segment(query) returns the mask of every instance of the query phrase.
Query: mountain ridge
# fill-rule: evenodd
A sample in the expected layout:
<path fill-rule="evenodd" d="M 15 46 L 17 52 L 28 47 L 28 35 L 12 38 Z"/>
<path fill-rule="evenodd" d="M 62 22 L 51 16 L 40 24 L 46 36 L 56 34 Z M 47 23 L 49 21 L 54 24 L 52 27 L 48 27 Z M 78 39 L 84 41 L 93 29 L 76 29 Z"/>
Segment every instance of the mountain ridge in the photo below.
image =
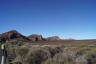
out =
<path fill-rule="evenodd" d="M 10 30 L 10 31 L 0 34 L 0 38 L 3 42 L 10 41 L 15 39 L 18 40 L 22 40 L 32 42 L 36 41 L 34 42 L 39 41 L 48 41 L 61 40 L 58 36 L 54 36 L 46 38 L 45 39 L 42 35 L 34 34 L 27 36 L 22 35 L 22 34 L 15 30 Z"/>

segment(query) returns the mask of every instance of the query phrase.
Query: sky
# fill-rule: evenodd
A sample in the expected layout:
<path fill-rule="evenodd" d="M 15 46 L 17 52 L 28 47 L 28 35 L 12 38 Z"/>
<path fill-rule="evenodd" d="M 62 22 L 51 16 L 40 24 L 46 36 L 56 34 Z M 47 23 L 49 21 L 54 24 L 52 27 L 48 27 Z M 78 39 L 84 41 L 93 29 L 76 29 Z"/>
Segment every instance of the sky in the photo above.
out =
<path fill-rule="evenodd" d="M 82 39 L 96 39 L 96 0 L 0 0 L 0 34 L 1 34 L 8 31 L 12 30 L 16 30 L 24 35 L 29 36 L 27 35 L 36 34 L 40 34 L 44 36 L 45 37 L 54 36 L 58 36 L 65 39 L 67 38 Z"/>

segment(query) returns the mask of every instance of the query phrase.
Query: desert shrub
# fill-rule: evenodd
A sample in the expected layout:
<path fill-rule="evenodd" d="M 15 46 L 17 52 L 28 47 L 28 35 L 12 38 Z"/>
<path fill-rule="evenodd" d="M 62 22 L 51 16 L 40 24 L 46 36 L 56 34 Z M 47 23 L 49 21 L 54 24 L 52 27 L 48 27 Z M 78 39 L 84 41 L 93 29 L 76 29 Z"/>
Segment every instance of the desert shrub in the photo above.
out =
<path fill-rule="evenodd" d="M 23 62 L 20 56 L 18 56 L 14 59 L 15 60 L 10 63 L 14 64 L 23 64 Z"/>
<path fill-rule="evenodd" d="M 16 50 L 17 50 L 19 46 L 10 44 L 11 43 L 6 43 L 8 44 L 5 44 L 6 49 L 9 57 L 10 56 L 12 55 L 13 57 L 16 56 Z"/>
<path fill-rule="evenodd" d="M 83 46 L 84 47 L 76 47 L 72 46 L 71 48 L 71 46 L 67 47 L 60 46 L 56 46 L 50 45 L 52 46 L 48 45 L 37 45 L 25 44 L 21 46 L 14 45 L 10 44 L 8 44 L 7 49 L 9 52 L 15 55 L 15 59 L 11 62 L 14 64 L 96 64 L 96 48 L 94 47 L 85 46 L 87 47 Z"/>
<path fill-rule="evenodd" d="M 53 58 L 49 58 L 44 62 L 41 64 L 87 64 L 88 63 L 87 60 L 86 60 L 84 55 L 77 55 L 76 56 L 77 52 L 67 51 L 63 51 L 63 52 L 56 54 Z"/>
<path fill-rule="evenodd" d="M 64 52 L 63 53 L 59 53 L 57 54 L 52 58 L 50 58 L 43 63 L 41 64 L 75 64 L 73 60 L 75 59 L 70 55 Z"/>
<path fill-rule="evenodd" d="M 24 45 L 20 47 L 18 47 L 17 51 L 16 49 L 16 54 L 17 56 L 13 62 L 16 63 L 21 62 L 23 64 L 40 64 L 45 61 L 49 58 L 51 58 L 57 54 L 58 53 L 63 52 L 63 48 L 56 46 L 51 47 L 53 46 L 44 46 L 34 45 L 32 46 Z M 18 61 L 18 59 L 19 59 L 19 60 Z"/>
<path fill-rule="evenodd" d="M 86 59 L 87 59 L 88 64 L 96 64 L 96 49 L 90 49 L 92 50 L 88 51 L 84 54 Z"/>
<path fill-rule="evenodd" d="M 23 47 L 18 47 L 20 48 L 16 49 L 15 53 L 16 51 L 16 55 L 21 55 L 19 56 L 25 57 L 29 51 L 29 48 L 24 46 L 21 46 Z"/>
<path fill-rule="evenodd" d="M 76 57 L 74 61 L 75 61 L 75 64 L 88 64 L 87 59 L 86 60 L 84 55 L 82 55 L 77 57 Z"/>
<path fill-rule="evenodd" d="M 49 52 L 52 58 L 55 54 L 63 52 L 64 48 L 63 47 L 55 46 L 45 46 L 44 49 L 48 51 L 49 51 Z"/>
<path fill-rule="evenodd" d="M 47 50 L 41 47 L 35 47 L 37 48 L 32 47 L 31 49 L 30 47 L 30 50 L 28 54 L 26 59 L 26 63 L 31 64 L 41 64 L 42 61 L 44 61 L 50 57 L 50 52 Z"/>

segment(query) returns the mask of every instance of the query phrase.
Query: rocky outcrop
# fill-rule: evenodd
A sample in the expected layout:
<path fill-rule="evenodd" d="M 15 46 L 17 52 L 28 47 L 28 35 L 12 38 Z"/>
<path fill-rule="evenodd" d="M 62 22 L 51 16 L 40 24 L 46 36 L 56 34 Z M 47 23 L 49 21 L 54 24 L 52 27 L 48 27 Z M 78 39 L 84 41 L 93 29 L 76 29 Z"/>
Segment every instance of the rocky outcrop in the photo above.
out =
<path fill-rule="evenodd" d="M 28 36 L 29 39 L 33 41 L 41 41 L 45 40 L 42 36 L 42 35 L 33 34 L 33 35 Z"/>

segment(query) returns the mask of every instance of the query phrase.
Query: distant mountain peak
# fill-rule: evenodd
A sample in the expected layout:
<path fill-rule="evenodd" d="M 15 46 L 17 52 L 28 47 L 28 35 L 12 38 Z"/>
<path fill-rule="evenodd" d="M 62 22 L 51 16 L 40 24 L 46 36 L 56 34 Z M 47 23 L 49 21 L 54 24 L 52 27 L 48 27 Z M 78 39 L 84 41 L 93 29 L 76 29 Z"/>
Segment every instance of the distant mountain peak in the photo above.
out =
<path fill-rule="evenodd" d="M 19 39 L 26 40 L 30 40 L 28 38 L 22 35 L 22 34 L 15 30 L 11 30 L 11 31 L 6 32 L 2 34 L 1 33 L 1 38 L 6 41 L 8 41 L 14 39 Z"/>
<path fill-rule="evenodd" d="M 58 36 L 53 36 L 51 37 L 46 38 L 50 41 L 61 40 Z"/>

